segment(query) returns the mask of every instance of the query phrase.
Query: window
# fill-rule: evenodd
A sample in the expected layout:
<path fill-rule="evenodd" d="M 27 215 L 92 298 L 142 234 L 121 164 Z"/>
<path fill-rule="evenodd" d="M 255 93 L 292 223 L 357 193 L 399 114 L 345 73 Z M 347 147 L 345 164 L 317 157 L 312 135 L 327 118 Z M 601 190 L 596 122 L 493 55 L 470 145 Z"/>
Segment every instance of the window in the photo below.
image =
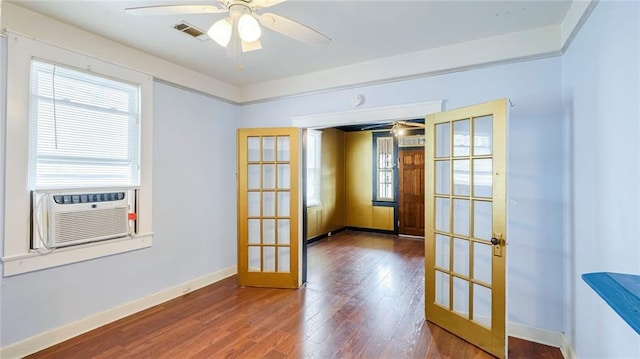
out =
<path fill-rule="evenodd" d="M 307 182 L 307 191 L 306 196 L 307 202 L 307 206 L 316 206 L 321 205 L 321 132 L 316 130 L 307 130 L 307 155 L 306 160 Z"/>
<path fill-rule="evenodd" d="M 4 176 L 4 206 L 11 209 L 4 212 L 4 238 L 2 256 L 3 275 L 8 276 L 73 263 L 150 247 L 153 240 L 152 208 L 153 116 L 153 79 L 151 75 L 19 35 L 12 35 L 12 41 L 7 42 L 6 113 L 6 125 L 4 153 L 5 168 L 11 169 Z M 136 187 L 135 204 L 137 209 L 136 230 L 133 237 L 75 245 L 48 251 L 32 249 L 30 244 L 32 237 L 32 191 L 64 190 L 77 187 Z"/>
<path fill-rule="evenodd" d="M 41 61 L 32 61 L 31 73 L 30 124 L 30 146 L 29 177 L 31 189 L 42 189 L 130 186 L 137 186 L 139 182 L 139 86 Z"/>
<path fill-rule="evenodd" d="M 396 194 L 398 190 L 398 153 L 399 149 L 412 148 L 424 148 L 425 135 L 423 129 L 405 129 L 403 135 L 395 135 L 386 131 L 374 131 L 372 135 L 373 141 L 372 171 L 373 185 L 373 202 L 375 206 L 395 206 L 397 201 Z"/>
<path fill-rule="evenodd" d="M 375 201 L 395 201 L 394 194 L 394 144 L 393 137 L 390 136 L 386 137 L 376 137 L 376 187 L 377 191 Z"/>

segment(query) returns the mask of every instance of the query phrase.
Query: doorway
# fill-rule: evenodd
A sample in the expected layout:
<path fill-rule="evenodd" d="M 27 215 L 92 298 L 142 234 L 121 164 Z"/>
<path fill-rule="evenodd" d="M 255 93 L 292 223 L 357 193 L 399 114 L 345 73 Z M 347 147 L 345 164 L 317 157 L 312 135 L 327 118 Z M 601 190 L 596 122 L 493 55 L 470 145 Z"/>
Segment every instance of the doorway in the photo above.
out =
<path fill-rule="evenodd" d="M 425 319 L 457 335 L 499 358 L 505 358 L 507 353 L 506 320 L 506 213 L 505 209 L 506 189 L 506 99 L 495 101 L 428 115 L 426 143 L 427 152 L 417 153 L 407 149 L 397 152 L 397 170 L 399 192 L 397 197 L 402 209 L 410 207 L 407 201 L 415 200 L 417 193 L 428 196 L 421 211 L 427 215 L 422 224 L 425 228 L 426 273 L 425 278 Z M 387 158 L 393 155 L 391 151 L 378 151 L 374 149 L 373 154 L 383 152 L 384 164 L 376 172 L 389 171 Z M 415 221 L 403 213 L 405 225 L 411 229 L 420 225 L 420 220 Z M 391 175 L 385 175 L 383 185 L 389 185 Z M 392 192 L 382 186 L 384 195 Z"/>

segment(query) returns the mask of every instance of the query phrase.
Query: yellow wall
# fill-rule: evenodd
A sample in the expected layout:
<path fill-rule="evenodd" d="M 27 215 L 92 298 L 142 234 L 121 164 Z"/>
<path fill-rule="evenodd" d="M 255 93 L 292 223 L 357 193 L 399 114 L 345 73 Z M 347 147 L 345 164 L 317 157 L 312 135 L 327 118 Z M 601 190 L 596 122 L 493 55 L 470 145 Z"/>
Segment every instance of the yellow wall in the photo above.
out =
<path fill-rule="evenodd" d="M 365 228 L 388 230 L 394 230 L 393 222 L 394 218 L 393 207 L 381 207 L 372 205 L 372 155 L 373 138 L 371 131 L 358 131 L 344 133 L 345 141 L 345 162 L 346 214 L 346 226 Z"/>
<path fill-rule="evenodd" d="M 326 129 L 322 131 L 322 147 L 321 162 L 322 160 L 321 197 L 322 205 L 307 208 L 307 238 L 312 238 L 331 231 L 345 227 L 345 153 L 344 139 L 345 133 L 339 130 L 333 129 Z"/>
<path fill-rule="evenodd" d="M 310 239 L 345 226 L 385 230 L 394 230 L 394 211 L 393 207 L 372 206 L 372 131 L 345 132 L 334 129 L 324 129 L 322 133 L 322 205 L 307 208 L 307 238 Z"/>

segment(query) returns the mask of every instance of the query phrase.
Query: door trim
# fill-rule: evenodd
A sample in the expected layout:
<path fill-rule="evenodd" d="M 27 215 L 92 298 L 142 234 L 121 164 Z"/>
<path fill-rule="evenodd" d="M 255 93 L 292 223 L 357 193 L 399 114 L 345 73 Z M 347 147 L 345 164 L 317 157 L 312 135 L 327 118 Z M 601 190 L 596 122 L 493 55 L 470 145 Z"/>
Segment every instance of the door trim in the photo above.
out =
<path fill-rule="evenodd" d="M 324 113 L 315 114 L 300 116 L 292 116 L 291 121 L 292 127 L 311 128 L 318 128 L 331 127 L 354 124 L 377 123 L 389 123 L 398 120 L 404 120 L 408 118 L 423 118 L 428 114 L 442 112 L 443 100 L 434 100 L 430 101 L 388 106 Z"/>

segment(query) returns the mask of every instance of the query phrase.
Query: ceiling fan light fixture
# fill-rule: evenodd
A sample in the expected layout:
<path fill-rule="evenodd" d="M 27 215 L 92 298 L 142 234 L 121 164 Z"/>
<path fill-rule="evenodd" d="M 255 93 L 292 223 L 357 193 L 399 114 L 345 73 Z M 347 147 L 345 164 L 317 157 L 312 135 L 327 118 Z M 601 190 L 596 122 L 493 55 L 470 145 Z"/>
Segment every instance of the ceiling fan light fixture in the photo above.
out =
<path fill-rule="evenodd" d="M 261 30 L 260 26 L 255 18 L 252 15 L 244 13 L 246 14 L 241 15 L 238 21 L 238 30 L 240 38 L 244 41 L 249 43 L 257 41 L 261 36 Z"/>
<path fill-rule="evenodd" d="M 403 136 L 405 133 L 405 127 L 402 123 L 398 122 L 395 122 L 392 126 L 390 133 L 395 136 Z"/>
<path fill-rule="evenodd" d="M 287 18 L 273 13 L 260 13 L 261 10 L 278 4 L 288 0 L 218 0 L 216 4 L 209 5 L 197 4 L 171 5 L 159 5 L 132 7 L 124 9 L 129 13 L 137 15 L 180 15 L 228 13 L 229 17 L 217 21 L 206 31 L 207 37 L 202 34 L 202 39 L 211 39 L 221 46 L 226 48 L 226 53 L 229 58 L 235 57 L 239 68 L 241 68 L 240 59 L 243 52 L 257 50 L 262 48 L 261 41 L 262 26 L 301 42 L 318 45 L 328 45 L 332 40 L 312 28 Z M 215 3 L 216 1 L 208 0 Z"/>
<path fill-rule="evenodd" d="M 207 35 L 217 43 L 223 47 L 227 47 L 231 38 L 232 34 L 232 27 L 231 23 L 228 18 L 224 18 L 215 22 L 207 32 Z"/>

